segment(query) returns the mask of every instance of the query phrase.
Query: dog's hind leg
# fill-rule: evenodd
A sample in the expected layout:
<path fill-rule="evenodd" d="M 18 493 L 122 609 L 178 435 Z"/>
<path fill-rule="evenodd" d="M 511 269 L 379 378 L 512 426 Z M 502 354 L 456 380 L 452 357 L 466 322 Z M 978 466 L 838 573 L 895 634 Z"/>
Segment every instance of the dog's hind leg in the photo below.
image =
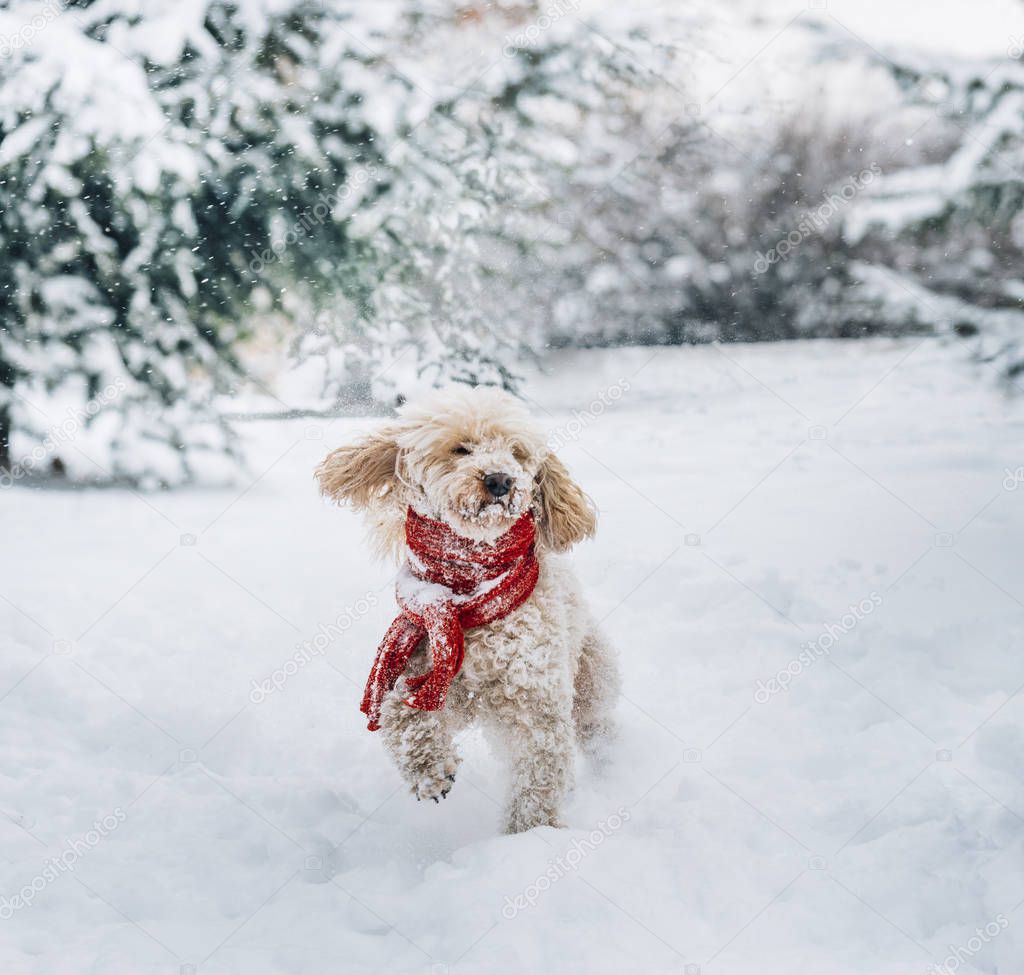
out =
<path fill-rule="evenodd" d="M 410 693 L 403 678 L 383 701 L 380 732 L 386 747 L 404 779 L 418 799 L 432 799 L 436 802 L 447 795 L 453 784 L 460 760 L 453 742 L 455 723 L 451 700 L 440 711 L 423 711 L 408 706 L 402 699 Z"/>
<path fill-rule="evenodd" d="M 591 625 L 583 639 L 574 682 L 573 718 L 575 725 L 577 740 L 588 759 L 600 765 L 606 760 L 606 751 L 615 734 L 614 710 L 620 693 L 621 682 L 617 656 L 595 625 Z"/>

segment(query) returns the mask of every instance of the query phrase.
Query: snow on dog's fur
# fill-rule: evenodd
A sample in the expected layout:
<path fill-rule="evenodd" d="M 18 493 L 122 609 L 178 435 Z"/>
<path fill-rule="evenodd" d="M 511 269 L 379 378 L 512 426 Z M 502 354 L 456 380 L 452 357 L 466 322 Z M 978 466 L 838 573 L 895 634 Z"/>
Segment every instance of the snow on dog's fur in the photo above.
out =
<path fill-rule="evenodd" d="M 466 632 L 466 659 L 441 711 L 420 711 L 402 703 L 408 691 L 403 677 L 384 701 L 380 733 L 403 776 L 417 797 L 439 799 L 450 790 L 459 762 L 453 735 L 474 721 L 480 721 L 509 758 L 512 781 L 506 816 L 506 830 L 515 832 L 541 825 L 560 825 L 560 806 L 572 783 L 576 741 L 595 759 L 612 728 L 611 715 L 618 693 L 618 667 L 581 596 L 572 571 L 560 553 L 595 533 L 594 507 L 563 465 L 547 448 L 542 434 L 518 399 L 491 387 L 454 387 L 401 409 L 398 418 L 356 443 L 331 452 L 316 471 L 324 494 L 364 512 L 381 550 L 402 557 L 406 508 L 448 524 L 459 536 L 492 543 L 529 509 L 537 522 L 538 583 L 529 599 L 505 618 Z M 410 662 L 408 674 L 420 674 L 431 668 L 425 640 Z M 495 497 L 484 480 L 495 473 L 511 478 L 506 495 Z"/>

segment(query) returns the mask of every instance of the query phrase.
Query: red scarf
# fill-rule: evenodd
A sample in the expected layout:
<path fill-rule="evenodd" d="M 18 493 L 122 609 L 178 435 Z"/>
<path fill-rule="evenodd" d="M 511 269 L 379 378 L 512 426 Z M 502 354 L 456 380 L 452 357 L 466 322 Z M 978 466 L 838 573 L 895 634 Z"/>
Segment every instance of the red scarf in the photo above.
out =
<path fill-rule="evenodd" d="M 361 710 L 369 719 L 368 730 L 378 730 L 383 699 L 396 683 L 423 637 L 427 637 L 433 668 L 425 674 L 407 679 L 411 694 L 405 700 L 406 705 L 423 710 L 439 710 L 444 706 L 446 694 L 464 659 L 464 630 L 502 619 L 524 603 L 533 592 L 540 570 L 534 551 L 535 527 L 532 513 L 526 513 L 492 544 L 477 542 L 459 536 L 443 522 L 422 517 L 410 508 L 406 520 L 406 539 L 411 555 L 400 574 L 395 596 L 402 611 L 389 628 L 380 646 L 364 692 Z"/>

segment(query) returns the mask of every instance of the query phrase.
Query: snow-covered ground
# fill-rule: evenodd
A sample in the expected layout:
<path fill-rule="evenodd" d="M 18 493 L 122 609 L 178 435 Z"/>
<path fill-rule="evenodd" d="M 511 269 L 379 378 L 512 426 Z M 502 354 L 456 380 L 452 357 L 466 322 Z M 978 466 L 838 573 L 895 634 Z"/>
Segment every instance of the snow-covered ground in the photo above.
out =
<path fill-rule="evenodd" d="M 963 973 L 1024 971 L 1024 780 L 1021 534 L 1024 522 L 1024 413 L 959 346 L 912 340 L 575 353 L 526 387 L 603 514 L 599 538 L 576 551 L 576 566 L 623 660 L 622 734 L 605 778 L 581 770 L 565 829 L 500 836 L 501 768 L 474 737 L 453 794 L 439 807 L 408 797 L 356 706 L 375 646 L 393 614 L 390 568 L 370 562 L 356 517 L 320 503 L 310 473 L 319 456 L 372 422 L 352 420 L 247 425 L 253 477 L 244 489 L 171 493 L 3 491 L 0 611 L 6 638 L 0 661 L 0 970 L 4 973 L 514 973 L 533 972 L 920 974 L 946 962 Z M 261 690 L 307 640 L 323 652 Z M 591 404 L 622 380 L 630 388 L 608 408 Z M 771 680 L 789 667 L 788 690 Z"/>

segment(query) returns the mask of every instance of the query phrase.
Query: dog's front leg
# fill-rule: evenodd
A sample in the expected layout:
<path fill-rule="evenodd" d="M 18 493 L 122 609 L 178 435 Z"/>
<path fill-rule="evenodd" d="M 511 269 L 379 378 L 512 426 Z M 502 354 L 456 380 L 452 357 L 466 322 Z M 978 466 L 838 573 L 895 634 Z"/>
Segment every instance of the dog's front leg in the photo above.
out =
<path fill-rule="evenodd" d="M 574 753 L 574 732 L 571 711 L 571 698 L 567 694 L 555 699 L 544 697 L 528 700 L 518 697 L 501 721 L 501 731 L 510 753 L 512 781 L 506 819 L 506 833 L 517 833 L 539 826 L 562 826 L 560 811 L 564 799 L 573 783 Z"/>
<path fill-rule="evenodd" d="M 405 680 L 401 679 L 383 702 L 381 717 L 381 734 L 386 747 L 404 779 L 417 799 L 432 799 L 436 802 L 445 797 L 452 787 L 460 760 L 454 747 L 451 715 L 447 707 L 437 711 L 423 711 L 408 706 L 403 700 L 409 693 Z"/>

